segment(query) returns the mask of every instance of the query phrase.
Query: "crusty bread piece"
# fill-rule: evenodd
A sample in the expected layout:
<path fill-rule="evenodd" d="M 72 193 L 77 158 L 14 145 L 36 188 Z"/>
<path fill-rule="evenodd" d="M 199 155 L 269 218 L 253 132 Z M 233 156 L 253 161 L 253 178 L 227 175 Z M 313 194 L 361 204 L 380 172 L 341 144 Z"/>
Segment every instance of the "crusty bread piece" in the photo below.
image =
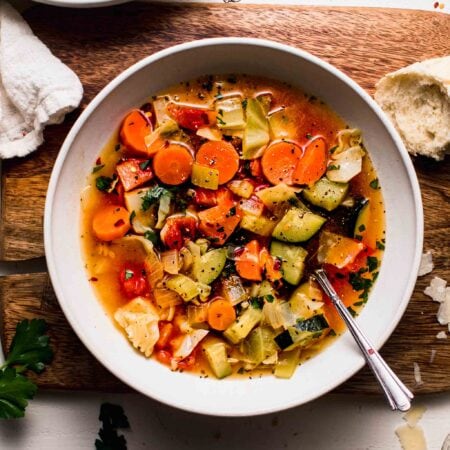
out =
<path fill-rule="evenodd" d="M 389 117 L 400 134 L 409 152 L 414 155 L 418 154 L 423 155 L 439 160 L 443 159 L 446 153 L 450 153 L 450 56 L 445 56 L 416 63 L 386 75 L 376 85 L 375 99 Z"/>

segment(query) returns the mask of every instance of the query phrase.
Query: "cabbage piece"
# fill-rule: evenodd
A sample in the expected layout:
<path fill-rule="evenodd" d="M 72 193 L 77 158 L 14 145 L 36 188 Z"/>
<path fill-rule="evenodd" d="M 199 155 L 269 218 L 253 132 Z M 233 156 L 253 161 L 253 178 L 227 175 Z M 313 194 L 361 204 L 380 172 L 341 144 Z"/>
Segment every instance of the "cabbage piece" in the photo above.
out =
<path fill-rule="evenodd" d="M 208 330 L 199 329 L 191 332 L 185 335 L 181 341 L 179 347 L 175 350 L 173 354 L 175 358 L 184 359 L 189 356 L 202 339 L 206 337 L 209 332 Z"/>
<path fill-rule="evenodd" d="M 137 297 L 122 307 L 116 310 L 114 317 L 117 322 L 125 331 L 128 338 L 135 348 L 142 352 L 148 358 L 152 353 L 155 345 L 159 338 L 159 326 L 158 328 L 159 316 L 157 310 L 148 300 L 142 297 Z"/>

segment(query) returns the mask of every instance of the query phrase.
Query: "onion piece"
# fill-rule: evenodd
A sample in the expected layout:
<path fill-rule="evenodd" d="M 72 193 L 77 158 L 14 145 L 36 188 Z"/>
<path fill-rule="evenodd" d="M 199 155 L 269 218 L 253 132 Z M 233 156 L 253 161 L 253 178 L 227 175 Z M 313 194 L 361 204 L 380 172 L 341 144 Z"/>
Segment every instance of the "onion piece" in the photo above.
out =
<path fill-rule="evenodd" d="M 216 128 L 206 127 L 202 127 L 197 130 L 196 134 L 201 137 L 202 137 L 211 141 L 221 141 L 223 137 L 222 132 Z"/>
<path fill-rule="evenodd" d="M 364 154 L 363 150 L 359 147 L 352 147 L 337 155 L 333 155 L 331 163 L 328 167 L 326 175 L 329 180 L 342 183 L 347 182 L 360 173 L 362 169 L 362 157 Z"/>
<path fill-rule="evenodd" d="M 182 340 L 179 347 L 175 351 L 173 354 L 175 358 L 184 359 L 189 356 L 198 344 L 209 332 L 208 330 L 198 329 L 200 330 L 195 330 L 185 335 Z"/>
<path fill-rule="evenodd" d="M 171 290 L 164 288 L 155 288 L 152 293 L 158 306 L 162 308 L 167 308 L 181 304 L 183 301 L 181 297 L 175 292 Z"/>
<path fill-rule="evenodd" d="M 248 294 L 244 287 L 240 278 L 235 275 L 231 275 L 231 276 L 223 280 L 222 285 L 222 295 L 234 306 L 248 299 Z"/>
<path fill-rule="evenodd" d="M 170 274 L 174 275 L 178 274 L 182 264 L 180 260 L 179 253 L 178 249 L 172 249 L 161 253 L 161 261 L 163 265 L 164 271 Z"/>

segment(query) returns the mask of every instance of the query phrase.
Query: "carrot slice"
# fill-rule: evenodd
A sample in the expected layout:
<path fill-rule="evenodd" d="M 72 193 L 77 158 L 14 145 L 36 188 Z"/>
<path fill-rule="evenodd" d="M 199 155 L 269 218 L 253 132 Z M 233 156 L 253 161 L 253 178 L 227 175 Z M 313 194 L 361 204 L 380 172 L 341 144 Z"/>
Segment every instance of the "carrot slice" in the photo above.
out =
<path fill-rule="evenodd" d="M 94 233 L 99 240 L 109 241 L 123 237 L 129 230 L 131 225 L 130 226 L 129 212 L 123 207 L 115 205 L 107 205 L 97 211 L 94 215 L 92 225 Z"/>
<path fill-rule="evenodd" d="M 207 319 L 210 326 L 214 329 L 220 331 L 226 330 L 236 319 L 236 313 L 234 308 L 232 304 L 228 301 L 224 299 L 220 298 L 210 303 L 208 310 L 208 314 Z"/>
<path fill-rule="evenodd" d="M 149 160 L 129 159 L 117 165 L 116 168 L 119 177 L 122 183 L 124 190 L 128 192 L 129 191 L 139 186 L 152 179 L 153 173 L 151 169 Z"/>
<path fill-rule="evenodd" d="M 149 120 L 147 120 L 143 113 L 138 110 L 134 110 L 126 116 L 122 124 L 120 132 L 120 137 L 122 142 L 128 150 L 139 155 L 147 156 L 147 148 L 145 142 L 145 137 L 152 132 L 152 126 Z"/>
<path fill-rule="evenodd" d="M 193 157 L 187 148 L 179 144 L 169 144 L 167 147 L 157 152 L 153 160 L 153 167 L 155 174 L 163 183 L 171 185 L 178 185 L 187 181 L 190 177 L 192 171 Z"/>
<path fill-rule="evenodd" d="M 223 184 L 231 180 L 236 173 L 239 167 L 239 156 L 233 145 L 231 143 L 224 141 L 208 141 L 199 148 L 196 157 L 196 161 L 200 164 L 208 166 L 219 171 L 219 184 Z"/>
<path fill-rule="evenodd" d="M 288 142 L 279 142 L 268 147 L 261 159 L 262 169 L 263 172 L 268 181 L 274 185 L 281 183 L 289 185 L 293 185 L 293 174 L 302 155 L 302 150 L 298 145 Z"/>
<path fill-rule="evenodd" d="M 198 215 L 200 222 L 198 228 L 201 233 L 205 236 L 212 239 L 212 243 L 215 245 L 223 245 L 239 223 L 241 218 L 241 214 L 239 210 L 235 205 L 233 201 L 224 197 L 224 199 L 219 201 L 219 205 L 199 212 Z"/>
<path fill-rule="evenodd" d="M 321 137 L 318 137 L 307 144 L 304 152 L 295 169 L 293 176 L 293 180 L 295 184 L 306 185 L 311 185 L 320 179 L 325 172 L 327 167 L 327 147 L 325 139 Z"/>
<path fill-rule="evenodd" d="M 247 280 L 260 281 L 262 280 L 262 271 L 260 263 L 260 248 L 259 244 L 257 240 L 252 240 L 244 247 L 244 251 L 237 257 L 235 261 L 236 269 L 239 275 Z"/>

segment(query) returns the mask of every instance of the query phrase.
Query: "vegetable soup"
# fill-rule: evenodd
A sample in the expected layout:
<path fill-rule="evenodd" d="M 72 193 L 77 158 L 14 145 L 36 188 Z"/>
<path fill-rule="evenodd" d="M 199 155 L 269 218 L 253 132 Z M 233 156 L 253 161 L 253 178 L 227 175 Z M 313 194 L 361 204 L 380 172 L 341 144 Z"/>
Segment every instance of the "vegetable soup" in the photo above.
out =
<path fill-rule="evenodd" d="M 271 373 L 280 378 L 290 378 L 299 364 L 313 355 L 343 331 L 343 325 L 330 301 L 310 276 L 315 268 L 323 267 L 351 313 L 357 314 L 369 298 L 370 289 L 378 274 L 385 243 L 383 200 L 380 185 L 359 129 L 351 128 L 319 99 L 278 81 L 243 75 L 208 76 L 180 84 L 150 98 L 147 103 L 129 112 L 94 164 L 82 196 L 82 241 L 89 280 L 118 328 L 143 357 L 154 357 L 171 369 L 222 378 L 235 374 Z"/>

